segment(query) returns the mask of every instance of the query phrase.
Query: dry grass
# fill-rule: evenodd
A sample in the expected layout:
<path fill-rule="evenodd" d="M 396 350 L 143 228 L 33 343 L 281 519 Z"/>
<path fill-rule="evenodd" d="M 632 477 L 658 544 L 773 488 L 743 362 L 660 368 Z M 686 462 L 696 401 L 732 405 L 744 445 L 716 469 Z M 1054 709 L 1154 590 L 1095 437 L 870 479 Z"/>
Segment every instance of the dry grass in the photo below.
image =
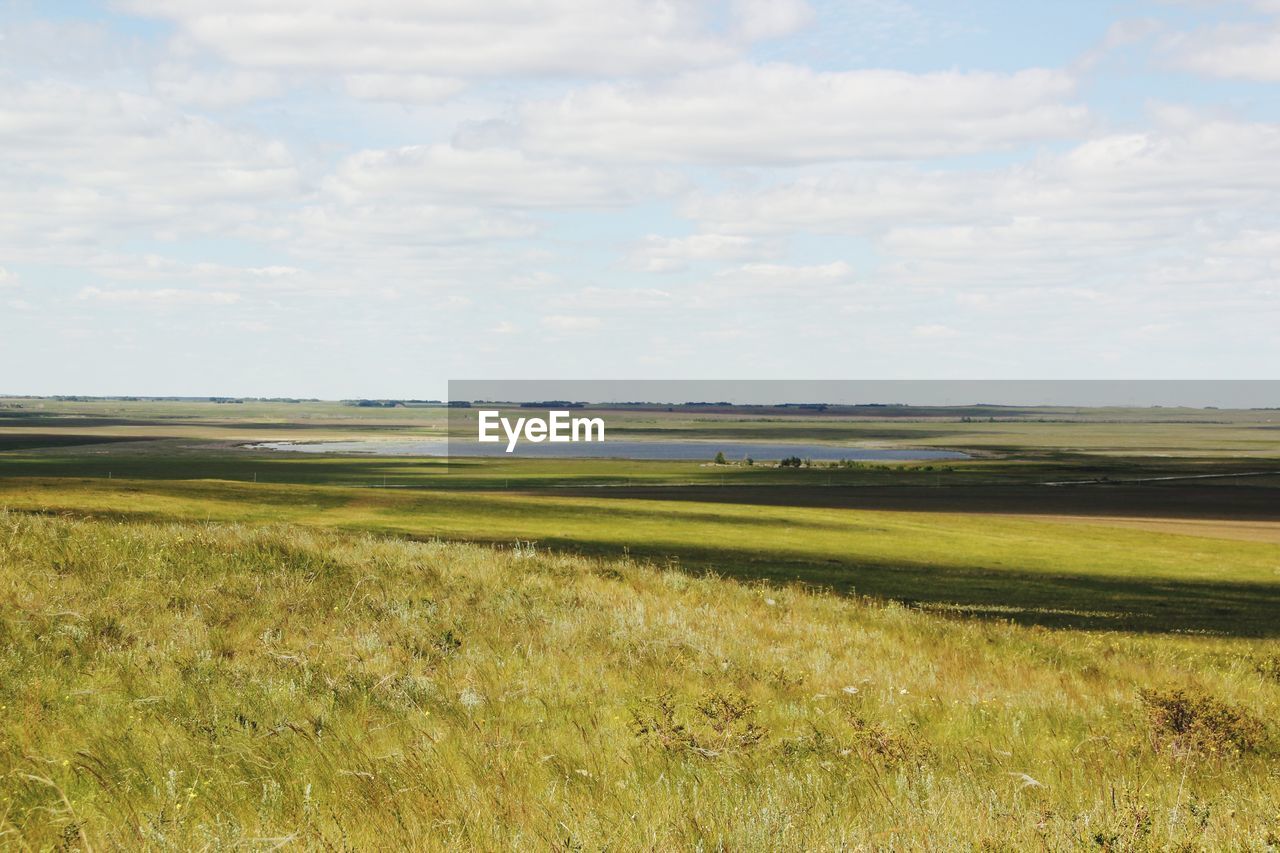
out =
<path fill-rule="evenodd" d="M 1273 723 L 1280 708 L 1276 642 L 1058 631 L 942 617 L 807 591 L 692 577 L 670 567 L 562 556 L 530 548 L 407 542 L 298 528 L 195 524 L 123 524 L 0 514 L 0 845 L 20 849 L 520 848 L 629 849 L 1264 849 L 1280 835 L 1280 779 Z M 1235 749 L 1167 748 L 1188 731 L 1220 733 Z"/>

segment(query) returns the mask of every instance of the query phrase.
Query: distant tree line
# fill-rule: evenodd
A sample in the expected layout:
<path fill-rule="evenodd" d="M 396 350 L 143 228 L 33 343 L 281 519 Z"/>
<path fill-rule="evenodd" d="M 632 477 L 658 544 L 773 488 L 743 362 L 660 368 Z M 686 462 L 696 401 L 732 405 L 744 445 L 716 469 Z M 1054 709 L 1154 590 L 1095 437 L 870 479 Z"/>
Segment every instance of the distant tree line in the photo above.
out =
<path fill-rule="evenodd" d="M 342 401 L 344 405 L 368 408 L 388 408 L 441 405 L 441 400 L 393 399 L 359 399 L 357 400 L 346 400 Z"/>

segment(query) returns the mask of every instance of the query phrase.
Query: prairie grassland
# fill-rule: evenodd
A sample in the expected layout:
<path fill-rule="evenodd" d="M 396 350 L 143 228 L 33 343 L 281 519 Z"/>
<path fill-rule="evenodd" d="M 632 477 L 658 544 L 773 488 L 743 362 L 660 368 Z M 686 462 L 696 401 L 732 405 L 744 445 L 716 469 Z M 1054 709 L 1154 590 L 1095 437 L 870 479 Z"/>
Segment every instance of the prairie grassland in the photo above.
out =
<path fill-rule="evenodd" d="M 782 582 L 801 581 L 835 590 L 1000 614 L 1045 625 L 1161 631 L 1190 630 L 1273 637 L 1280 633 L 1280 551 L 1275 544 L 1062 521 L 956 512 L 908 512 L 720 503 L 494 491 L 457 492 L 234 483 L 214 481 L 29 480 L 0 478 L 0 508 L 127 520 L 283 523 L 412 537 L 506 543 L 520 538 L 565 551 L 596 556 L 632 555 L 660 562 L 674 558 L 690 569 L 710 569 L 738 578 Z"/>
<path fill-rule="evenodd" d="M 20 849 L 438 848 L 707 849 L 1263 849 L 1280 844 L 1279 650 L 1276 641 L 1052 630 L 949 618 L 801 589 L 702 577 L 632 559 L 572 557 L 528 547 L 413 542 L 294 526 L 94 521 L 0 512 L 0 845 Z"/>
<path fill-rule="evenodd" d="M 1027 454 L 1072 450 L 1100 455 L 1164 457 L 1274 458 L 1280 430 L 1280 413 L 1275 410 L 1236 410 L 977 406 L 929 408 L 878 416 L 872 408 L 856 414 L 807 414 L 769 409 L 714 412 L 678 407 L 673 411 L 613 409 L 603 410 L 611 436 L 632 438 L 688 438 L 833 442 L 858 446 L 968 448 Z M 450 429 L 449 410 L 442 407 L 367 409 L 329 401 L 285 403 L 259 401 L 230 405 L 196 401 L 124 400 L 68 401 L 0 398 L 0 429 L 13 436 L 55 433 L 65 436 L 187 440 L 235 443 L 280 440 L 304 441 L 385 438 L 444 437 Z M 469 422 L 477 410 L 454 410 L 454 430 Z"/>

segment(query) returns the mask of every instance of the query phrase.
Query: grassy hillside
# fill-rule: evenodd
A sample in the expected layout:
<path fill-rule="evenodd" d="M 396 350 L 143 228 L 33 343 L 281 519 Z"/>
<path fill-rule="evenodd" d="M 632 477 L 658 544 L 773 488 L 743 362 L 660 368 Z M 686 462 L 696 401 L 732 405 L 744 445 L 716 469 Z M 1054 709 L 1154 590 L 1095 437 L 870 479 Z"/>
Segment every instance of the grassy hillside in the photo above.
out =
<path fill-rule="evenodd" d="M 608 496 L 598 489 L 589 494 L 429 491 L 233 483 L 214 481 L 26 480 L 0 478 L 0 506 L 49 513 L 67 512 L 113 519 L 163 521 L 202 519 L 227 522 L 283 522 L 403 536 L 506 543 L 521 538 L 566 551 L 603 556 L 632 555 L 657 561 L 679 559 L 684 565 L 741 578 L 788 582 L 797 580 L 838 590 L 1006 616 L 1044 625 L 1158 631 L 1188 630 L 1275 638 L 1280 630 L 1280 549 L 1273 543 L 1116 526 L 1101 519 L 1083 521 L 964 512 L 973 501 L 955 501 L 953 511 L 921 512 L 717 503 L 713 494 L 702 501 L 638 500 Z"/>
<path fill-rule="evenodd" d="M 563 556 L 528 548 L 397 541 L 303 527 L 89 521 L 0 512 L 0 846 L 209 848 L 299 846 L 563 847 L 592 849 L 909 847 L 1262 849 L 1280 843 L 1279 647 L 1276 641 L 1058 631 L 948 618 L 831 595 L 688 575 L 634 560 Z"/>

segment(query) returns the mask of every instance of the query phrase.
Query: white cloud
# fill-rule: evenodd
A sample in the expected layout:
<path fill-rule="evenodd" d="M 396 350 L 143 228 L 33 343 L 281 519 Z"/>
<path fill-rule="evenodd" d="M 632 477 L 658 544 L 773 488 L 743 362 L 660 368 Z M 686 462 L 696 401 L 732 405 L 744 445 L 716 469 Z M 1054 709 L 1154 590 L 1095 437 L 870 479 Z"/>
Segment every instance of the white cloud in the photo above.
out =
<path fill-rule="evenodd" d="M 1217 25 L 1169 38 L 1166 48 L 1176 63 L 1188 70 L 1216 77 L 1245 79 L 1266 82 L 1280 82 L 1280 18 L 1262 22 Z M 1263 11 L 1280 12 L 1274 4 Z"/>
<path fill-rule="evenodd" d="M 616 0 L 605 7 L 591 0 L 487 0 L 479 3 L 461 0 L 281 0 L 266 5 L 256 0 L 222 0 L 213 6 L 203 0 L 129 0 L 123 6 L 135 13 L 172 20 L 184 38 L 244 67 L 303 69 L 330 72 L 408 73 L 433 75 L 493 77 L 516 74 L 637 74 L 724 63 L 739 55 L 745 41 L 781 35 L 806 21 L 805 6 L 798 0 L 739 2 L 730 32 L 716 31 L 717 3 L 652 0 Z"/>
<path fill-rule="evenodd" d="M 795 300 L 824 300 L 840 294 L 849 294 L 856 285 L 853 269 L 847 262 L 838 261 L 825 264 L 798 264 L 750 263 L 720 270 L 696 288 L 697 297 L 705 301 L 729 299 L 760 298 L 795 304 Z"/>
<path fill-rule="evenodd" d="M 348 94 L 362 100 L 426 104 L 436 103 L 445 100 L 462 91 L 466 86 L 465 82 L 457 78 L 419 74 L 400 74 L 371 73 L 346 75 L 343 81 Z"/>
<path fill-rule="evenodd" d="M 813 10 L 805 3 L 798 0 L 734 0 L 732 6 L 735 22 L 735 31 L 742 40 L 748 42 L 781 37 L 797 31 L 810 24 L 813 18 Z"/>
<path fill-rule="evenodd" d="M 1273 359 L 1280 308 L 1280 123 L 1232 118 L 1231 108 L 1268 118 L 1260 88 L 1221 82 L 1185 95 L 1206 108 L 1130 107 L 1152 96 L 1183 98 L 1185 75 L 1167 75 L 1171 62 L 1220 77 L 1273 81 L 1277 0 L 1224 7 L 1199 0 L 1195 19 L 1223 22 L 1257 16 L 1255 27 L 1211 26 L 1171 40 L 1158 5 L 1146 21 L 1112 23 L 1101 10 L 1085 10 L 1101 46 L 1061 69 L 1016 69 L 1009 54 L 984 54 L 982 45 L 1016 36 L 1026 24 L 971 9 L 946 22 L 901 0 L 621 0 L 604 8 L 587 0 L 438 0 L 122 0 L 87 24 L 28 3 L 0 15 L 0 139 L 0 268 L 1 338 L 15 352 L 38 353 L 42 380 L 84 387 L 169 371 L 169 390 L 189 389 L 243 357 L 244 373 L 282 393 L 400 394 L 432 372 L 545 371 L 655 369 L 780 375 L 857 364 L 869 371 L 1095 372 L 1262 371 Z M 599 357 L 584 367 L 573 336 L 600 337 Z M 136 364 L 111 359 L 116 345 L 136 347 Z M 120 9 L 141 10 L 151 22 L 119 17 Z M 516 348 L 540 337 L 565 346 Z M 129 322 L 158 312 L 165 323 Z"/>
<path fill-rule="evenodd" d="M 261 99 L 279 96 L 284 91 L 284 87 L 278 75 L 259 71 L 235 70 L 201 71 L 181 64 L 163 63 L 152 71 L 152 85 L 156 94 L 164 100 L 184 105 L 218 109 L 237 106 Z"/>
<path fill-rule="evenodd" d="M 248 132 L 233 130 L 203 117 L 187 115 L 154 98 L 129 93 L 97 90 L 44 80 L 0 88 L 0 134 L 5 140 L 6 157 L 0 165 L 0 243 L 14 256 L 66 258 L 66 245 L 101 245 L 113 235 L 139 235 L 163 239 L 185 234 L 218 233 L 225 236 L 259 222 L 271 203 L 298 198 L 302 180 L 289 150 L 281 143 Z"/>
<path fill-rule="evenodd" d="M 4 12 L 15 11 L 19 4 L 8 4 L 0 9 L 0 69 L 9 69 L 24 75 L 38 69 L 41 73 L 102 75 L 128 68 L 150 58 L 156 52 L 139 39 L 122 37 L 103 22 L 82 20 L 61 16 L 52 20 L 9 18 Z"/>
<path fill-rule="evenodd" d="M 578 332 L 593 331 L 602 327 L 603 323 L 601 317 L 574 315 L 548 315 L 541 318 L 542 325 L 556 332 Z"/>
<path fill-rule="evenodd" d="M 859 159 L 884 160 L 928 158 L 1006 148 L 1017 143 L 1064 136 L 1084 129 L 1088 118 L 1086 108 L 1070 102 L 1075 82 L 1063 72 L 1033 69 L 1012 74 L 945 72 L 922 74 L 888 70 L 821 72 L 794 65 L 776 63 L 765 65 L 744 64 L 688 73 L 660 83 L 640 85 L 603 84 L 572 92 L 561 99 L 532 102 L 521 109 L 518 133 L 524 147 L 538 152 L 606 161 L 626 160 L 734 164 L 790 164 Z"/>
<path fill-rule="evenodd" d="M 1232 256 L 1255 257 L 1269 260 L 1280 270 L 1280 230 L 1268 230 L 1246 229 L 1229 239 L 1215 244 L 1211 247 L 1216 254 Z"/>
<path fill-rule="evenodd" d="M 79 299 L 110 303 L 168 305 L 229 305 L 240 301 L 240 295 L 234 292 L 186 290 L 166 288 L 152 290 L 136 289 L 101 289 L 97 287 L 88 287 L 81 290 L 78 295 Z"/>
<path fill-rule="evenodd" d="M 983 211 L 963 208 L 993 180 L 983 172 L 930 172 L 877 168 L 873 170 L 843 170 L 802 177 L 788 183 L 768 185 L 763 188 L 712 193 L 701 191 L 689 194 L 680 211 L 714 232 L 744 234 L 781 234 L 800 230 L 821 233 L 849 234 L 878 231 L 895 222 L 980 215 Z"/>
<path fill-rule="evenodd" d="M 619 175 L 595 167 L 552 159 L 532 158 L 516 150 L 491 148 L 469 151 L 445 144 L 362 151 L 344 160 L 322 186 L 326 194 L 345 203 L 384 203 L 393 199 L 505 207 L 588 206 L 617 205 L 629 200 L 632 194 Z M 639 179 L 630 181 L 639 189 Z"/>
<path fill-rule="evenodd" d="M 277 293 L 301 289 L 315 289 L 323 284 L 314 276 L 296 267 L 277 265 L 245 267 L 209 262 L 189 262 L 153 253 L 138 255 L 122 253 L 102 253 L 89 256 L 82 263 L 83 268 L 101 278 L 115 283 L 126 282 L 170 285 L 166 290 L 185 291 L 194 288 L 232 292 L 259 291 Z"/>
<path fill-rule="evenodd" d="M 536 231 L 534 225 L 520 218 L 474 208 L 425 204 L 346 204 L 328 203 L 307 206 L 294 217 L 290 240 L 295 249 L 314 256 L 339 258 L 352 261 L 387 261 L 395 257 L 430 255 L 436 247 L 453 244 L 513 239 L 532 236 Z"/>
<path fill-rule="evenodd" d="M 647 235 L 634 252 L 633 258 L 639 268 L 649 272 L 673 272 L 687 269 L 691 263 L 710 261 L 738 261 L 763 258 L 776 253 L 776 249 L 756 239 L 741 235 L 706 233 L 676 238 Z"/>
<path fill-rule="evenodd" d="M 1220 291 L 1210 302 L 1253 313 L 1263 310 L 1280 284 L 1280 240 L 1275 235 L 1275 199 L 1280 191 L 1280 125 L 1228 120 L 1161 107 L 1152 112 L 1150 130 L 1097 136 L 1065 151 L 1001 169 L 936 171 L 845 169 L 758 189 L 692 196 L 684 208 L 709 232 L 751 235 L 784 235 L 812 232 L 864 238 L 880 261 L 864 278 L 869 285 L 889 285 L 896 289 L 886 300 L 903 305 L 912 293 L 929 295 L 932 300 L 950 299 L 987 315 L 1037 312 L 1036 304 L 1069 306 L 1086 313 L 1134 304 L 1160 305 L 1169 311 L 1201 311 L 1204 292 Z"/>
<path fill-rule="evenodd" d="M 559 303 L 566 308 L 581 311 L 632 315 L 636 312 L 661 313 L 672 310 L 681 304 L 681 298 L 674 292 L 657 288 L 602 286 L 592 285 L 562 296 Z"/>
<path fill-rule="evenodd" d="M 1147 131 L 1098 136 L 1057 155 L 1045 155 L 1009 168 L 983 171 L 843 170 L 755 190 L 691 195 L 683 210 L 708 230 L 723 233 L 769 234 L 805 230 L 834 234 L 879 235 L 896 228 L 953 226 L 973 235 L 986 228 L 1038 228 L 1033 223 L 1102 223 L 1130 236 L 1165 237 L 1186 231 L 1189 220 L 1266 212 L 1280 189 L 1280 171 L 1270 167 L 1280 159 L 1280 125 L 1227 121 L 1176 110 L 1157 110 L 1157 127 Z M 1104 228 L 1097 239 L 1111 243 Z"/>
<path fill-rule="evenodd" d="M 841 261 L 826 264 L 803 266 L 761 263 L 746 264 L 735 268 L 721 271 L 716 274 L 720 277 L 756 283 L 787 283 L 846 280 L 852 276 L 853 271 L 850 265 Z"/>

